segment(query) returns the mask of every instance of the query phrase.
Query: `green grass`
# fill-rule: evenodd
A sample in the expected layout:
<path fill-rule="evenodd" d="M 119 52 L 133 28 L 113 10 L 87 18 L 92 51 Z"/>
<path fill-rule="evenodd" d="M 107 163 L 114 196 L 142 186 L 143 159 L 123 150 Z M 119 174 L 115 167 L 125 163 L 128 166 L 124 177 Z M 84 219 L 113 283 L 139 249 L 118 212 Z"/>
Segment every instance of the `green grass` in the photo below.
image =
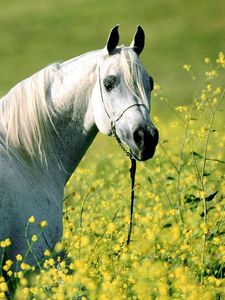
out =
<path fill-rule="evenodd" d="M 144 28 L 146 33 L 146 47 L 142 57 L 145 65 L 157 82 L 165 87 L 173 103 L 180 102 L 185 103 L 189 101 L 190 90 L 186 84 L 186 79 L 184 75 L 180 75 L 180 68 L 185 63 L 194 64 L 199 72 L 201 61 L 205 56 L 216 57 L 219 51 L 225 49 L 224 32 L 225 25 L 224 16 L 225 5 L 223 0 L 208 1 L 207 4 L 201 0 L 181 1 L 177 0 L 173 1 L 117 1 L 112 2 L 91 0 L 76 1 L 68 0 L 63 1 L 55 0 L 41 1 L 27 0 L 13 0 L 7 1 L 1 0 L 0 7 L 0 58 L 1 62 L 0 75 L 0 92 L 5 93 L 12 85 L 53 61 L 64 60 L 85 52 L 103 47 L 110 28 L 119 23 L 121 27 L 121 43 L 128 44 L 130 43 L 137 24 L 141 24 Z"/>

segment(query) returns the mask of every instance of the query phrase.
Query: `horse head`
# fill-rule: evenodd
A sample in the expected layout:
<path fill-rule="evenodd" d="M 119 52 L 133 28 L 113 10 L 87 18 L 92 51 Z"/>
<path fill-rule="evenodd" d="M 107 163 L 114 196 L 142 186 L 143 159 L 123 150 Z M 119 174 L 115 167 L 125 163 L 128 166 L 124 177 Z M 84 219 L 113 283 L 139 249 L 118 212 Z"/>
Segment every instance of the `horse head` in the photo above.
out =
<path fill-rule="evenodd" d="M 114 131 L 121 142 L 129 147 L 131 152 L 136 159 L 141 160 L 147 160 L 153 156 L 158 142 L 158 131 L 153 124 L 150 118 L 150 98 L 153 87 L 153 78 L 148 74 L 140 60 L 139 56 L 144 47 L 145 37 L 143 29 L 138 26 L 132 42 L 129 47 L 122 46 L 118 47 L 119 38 L 118 25 L 111 30 L 105 47 L 97 68 L 97 80 L 92 95 L 92 99 L 95 122 L 100 132 L 109 135 Z"/>

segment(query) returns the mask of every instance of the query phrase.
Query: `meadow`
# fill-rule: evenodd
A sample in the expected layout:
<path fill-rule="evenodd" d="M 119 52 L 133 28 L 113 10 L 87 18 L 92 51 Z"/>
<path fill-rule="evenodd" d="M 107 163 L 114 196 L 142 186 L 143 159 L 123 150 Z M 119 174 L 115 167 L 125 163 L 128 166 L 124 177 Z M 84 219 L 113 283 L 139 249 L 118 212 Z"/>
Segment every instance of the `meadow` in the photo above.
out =
<path fill-rule="evenodd" d="M 160 1 L 143 1 L 142 5 L 134 1 L 114 2 L 111 7 L 103 1 L 56 1 L 0 1 L 0 59 L 1 63 L 0 78 L 0 93 L 4 93 L 14 84 L 54 60 L 63 60 L 103 46 L 110 26 L 120 22 L 122 43 L 129 44 L 136 25 L 140 22 L 147 34 L 146 46 L 141 59 L 155 80 L 155 88 L 152 94 L 152 119 L 160 133 L 160 140 L 155 157 L 148 162 L 138 162 L 135 189 L 134 222 L 130 245 L 126 246 L 130 209 L 130 181 L 129 174 L 130 162 L 113 139 L 99 135 L 65 188 L 64 211 L 64 236 L 52 253 L 45 251 L 45 261 L 36 267 L 38 274 L 18 253 L 17 260 L 18 272 L 12 272 L 12 262 L 7 260 L 0 270 L 0 299 L 6 299 L 6 295 L 12 299 L 96 299 L 100 300 L 115 299 L 162 299 L 225 299 L 225 153 L 224 97 L 225 89 L 224 24 L 222 11 L 225 7 L 222 1 L 209 2 L 206 6 L 204 1 Z M 40 226 L 40 231 L 29 241 L 31 248 L 47 225 L 44 219 Z M 0 241 L 0 247 L 7 251 L 11 241 Z M 31 216 L 26 227 L 40 221 Z M 67 255 L 63 259 L 60 255 L 61 249 L 66 249 Z M 3 271 L 8 274 L 7 281 L 1 276 Z M 15 287 L 14 297 L 8 290 Z"/>

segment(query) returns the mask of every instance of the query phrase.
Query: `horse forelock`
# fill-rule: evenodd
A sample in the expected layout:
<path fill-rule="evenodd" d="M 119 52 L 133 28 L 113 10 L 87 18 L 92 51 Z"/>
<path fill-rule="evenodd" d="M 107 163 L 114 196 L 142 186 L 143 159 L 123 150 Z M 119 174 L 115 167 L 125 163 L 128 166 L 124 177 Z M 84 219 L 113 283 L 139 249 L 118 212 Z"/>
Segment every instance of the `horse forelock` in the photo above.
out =
<path fill-rule="evenodd" d="M 143 80 L 143 74 L 144 68 L 138 56 L 131 48 L 123 47 L 120 50 L 120 58 L 121 72 L 123 73 L 123 77 L 125 84 L 131 92 L 135 97 L 139 103 L 144 103 L 148 108 L 149 104 L 149 102 L 145 91 L 145 88 Z"/>
<path fill-rule="evenodd" d="M 36 73 L 30 77 L 19 83 L 6 94 L 0 101 L 0 130 L 1 144 L 7 151 L 15 154 L 24 159 L 28 159 L 34 161 L 39 160 L 43 165 L 43 163 L 47 164 L 47 152 L 53 150 L 51 149 L 50 130 L 53 125 L 51 117 L 52 112 L 51 105 L 49 105 L 47 97 L 47 92 L 51 82 L 51 78 L 54 65 L 51 65 Z"/>

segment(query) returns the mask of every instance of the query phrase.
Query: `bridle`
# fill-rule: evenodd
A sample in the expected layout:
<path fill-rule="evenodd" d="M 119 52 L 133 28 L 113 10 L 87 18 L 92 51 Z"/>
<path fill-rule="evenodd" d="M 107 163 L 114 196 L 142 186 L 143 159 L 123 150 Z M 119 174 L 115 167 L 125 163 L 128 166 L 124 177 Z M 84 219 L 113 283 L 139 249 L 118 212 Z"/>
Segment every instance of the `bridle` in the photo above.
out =
<path fill-rule="evenodd" d="M 135 106 L 144 106 L 147 111 L 149 112 L 149 110 L 144 103 L 135 103 L 130 105 L 121 112 L 119 116 L 114 119 L 112 118 L 107 110 L 104 99 L 103 95 L 101 79 L 100 72 L 100 64 L 98 67 L 98 77 L 100 93 L 101 97 L 101 101 L 105 112 L 110 121 L 111 125 L 111 134 L 114 136 L 118 143 L 121 149 L 122 149 L 126 156 L 127 156 L 131 159 L 135 159 L 133 155 L 130 151 L 127 151 L 117 134 L 116 131 L 116 122 L 117 122 L 121 119 L 125 112 L 126 112 L 131 108 Z"/>

